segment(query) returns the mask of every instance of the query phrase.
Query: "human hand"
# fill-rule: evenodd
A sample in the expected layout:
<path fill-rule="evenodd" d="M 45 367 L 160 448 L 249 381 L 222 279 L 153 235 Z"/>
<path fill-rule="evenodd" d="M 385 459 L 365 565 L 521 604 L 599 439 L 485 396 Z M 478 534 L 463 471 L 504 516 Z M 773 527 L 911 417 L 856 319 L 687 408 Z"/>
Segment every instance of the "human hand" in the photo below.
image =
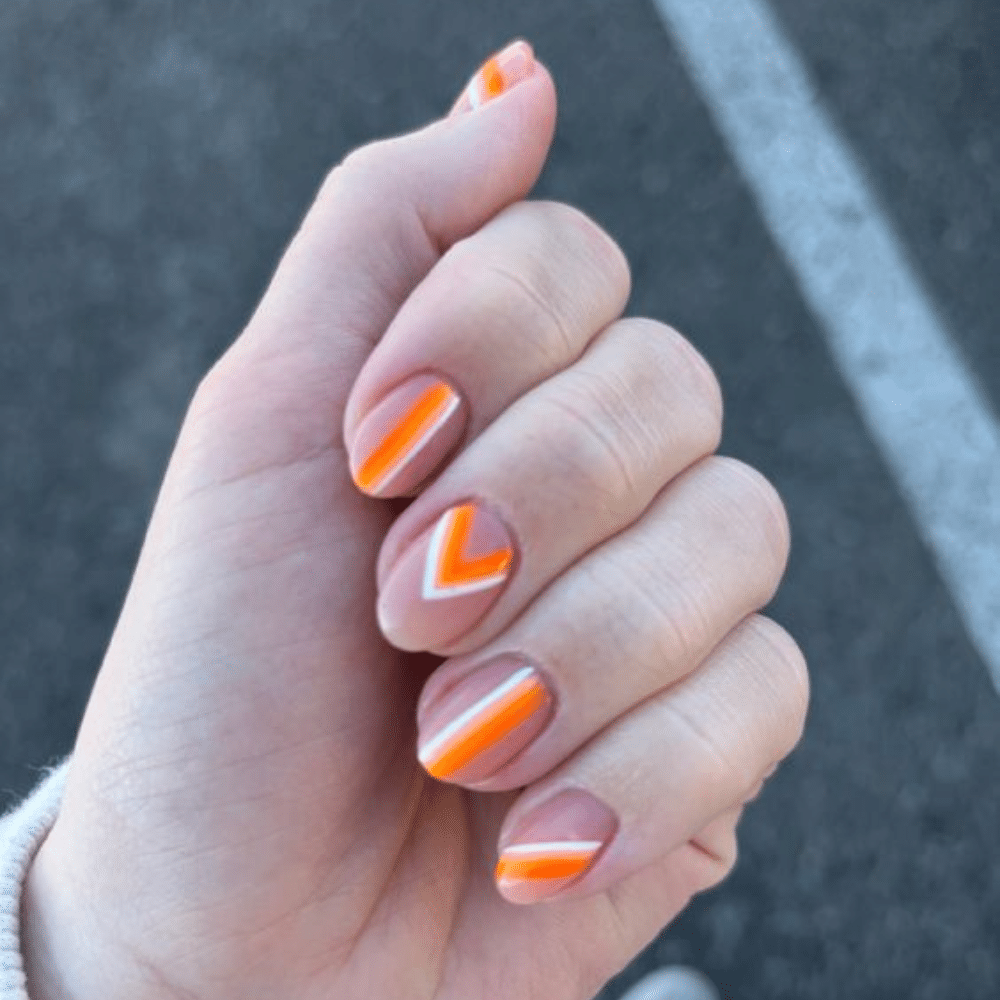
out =
<path fill-rule="evenodd" d="M 787 519 L 774 489 L 744 464 L 714 456 L 721 430 L 721 398 L 712 371 L 680 335 L 653 320 L 620 319 L 630 284 L 623 254 L 591 221 L 564 205 L 522 201 L 539 175 L 553 135 L 556 98 L 549 73 L 517 48 L 511 62 L 478 77 L 480 101 L 463 96 L 447 120 L 358 150 L 329 175 L 248 327 L 200 385 L 179 436 L 124 608 L 81 724 L 59 817 L 33 863 L 25 897 L 25 944 L 32 1000 L 337 998 L 587 1000 L 699 892 L 723 879 L 734 862 L 740 809 L 801 734 L 809 688 L 800 652 L 784 631 L 756 613 L 777 589 L 788 551 Z M 514 839 L 558 848 L 509 849 Z M 440 736 L 456 712 L 472 717 Z"/>

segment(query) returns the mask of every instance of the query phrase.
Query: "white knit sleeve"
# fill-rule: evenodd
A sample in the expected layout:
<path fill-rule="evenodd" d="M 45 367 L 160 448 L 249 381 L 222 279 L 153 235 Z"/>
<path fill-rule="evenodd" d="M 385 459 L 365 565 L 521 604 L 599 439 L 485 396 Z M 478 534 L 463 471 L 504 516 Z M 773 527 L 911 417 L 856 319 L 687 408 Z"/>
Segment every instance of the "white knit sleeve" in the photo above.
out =
<path fill-rule="evenodd" d="M 46 775 L 29 796 L 14 809 L 0 819 L 0 1000 L 30 1000 L 26 991 L 20 940 L 20 905 L 23 886 L 32 860 L 55 821 L 59 811 L 67 772 L 71 758 L 67 757 L 57 767 L 45 769 Z"/>

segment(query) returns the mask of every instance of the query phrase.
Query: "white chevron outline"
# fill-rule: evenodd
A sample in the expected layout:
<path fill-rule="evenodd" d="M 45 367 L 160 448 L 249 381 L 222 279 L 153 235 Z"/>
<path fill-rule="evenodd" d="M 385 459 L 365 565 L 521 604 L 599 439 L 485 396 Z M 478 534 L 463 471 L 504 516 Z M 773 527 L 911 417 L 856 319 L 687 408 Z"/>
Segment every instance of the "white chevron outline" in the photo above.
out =
<path fill-rule="evenodd" d="M 435 582 L 442 549 L 452 523 L 457 515 L 457 510 L 453 508 L 442 516 L 435 528 L 429 545 L 422 585 L 422 595 L 425 600 L 436 600 L 455 597 L 492 588 L 503 582 L 507 577 L 507 571 L 475 581 L 450 587 L 441 587 Z"/>

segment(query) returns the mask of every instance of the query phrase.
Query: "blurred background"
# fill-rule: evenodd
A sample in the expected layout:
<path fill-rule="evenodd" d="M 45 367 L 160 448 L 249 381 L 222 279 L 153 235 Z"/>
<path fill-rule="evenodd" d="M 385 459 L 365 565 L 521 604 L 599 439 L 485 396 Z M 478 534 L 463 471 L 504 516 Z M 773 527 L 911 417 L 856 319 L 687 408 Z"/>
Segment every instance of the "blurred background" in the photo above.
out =
<path fill-rule="evenodd" d="M 36 783 L 40 767 L 68 753 L 123 597 L 173 438 L 199 376 L 241 330 L 325 171 L 350 149 L 377 136 L 411 129 L 444 112 L 482 58 L 514 36 L 527 37 L 555 75 L 561 102 L 558 134 L 537 195 L 574 203 L 595 217 L 625 248 L 635 273 L 630 312 L 666 320 L 684 331 L 715 367 L 727 397 L 724 451 L 756 465 L 775 482 L 787 502 L 795 538 L 787 579 L 769 612 L 796 636 L 810 660 L 814 697 L 804 743 L 745 815 L 738 868 L 722 887 L 701 897 L 600 995 L 615 999 L 646 970 L 669 961 L 698 966 L 733 1000 L 997 997 L 1000 988 L 1000 701 L 908 506 L 831 355 L 827 341 L 657 8 L 648 0 L 463 3 L 456 0 L 183 0 L 5 0 L 0 7 L 0 718 L 0 812 Z M 810 72 L 841 135 L 855 153 L 958 348 L 981 382 L 987 408 L 1000 409 L 1000 7 L 992 0 L 772 0 L 771 7 Z"/>

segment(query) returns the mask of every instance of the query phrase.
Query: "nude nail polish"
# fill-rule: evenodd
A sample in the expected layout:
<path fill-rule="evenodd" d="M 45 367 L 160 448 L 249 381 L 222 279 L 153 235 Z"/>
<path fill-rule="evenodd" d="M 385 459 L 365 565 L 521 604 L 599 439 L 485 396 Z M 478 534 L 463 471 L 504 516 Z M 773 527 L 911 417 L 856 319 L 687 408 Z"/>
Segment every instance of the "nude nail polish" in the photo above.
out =
<path fill-rule="evenodd" d="M 360 490 L 372 496 L 391 497 L 406 495 L 423 482 L 438 466 L 459 440 L 465 426 L 466 408 L 459 394 L 448 382 L 433 374 L 421 374 L 409 379 L 389 393 L 360 423 L 350 445 L 350 463 L 352 478 Z"/>
<path fill-rule="evenodd" d="M 419 720 L 418 757 L 429 774 L 441 780 L 463 784 L 474 784 L 490 777 L 536 739 L 555 713 L 553 696 L 535 668 L 519 657 L 503 656 L 476 669 L 439 699 L 421 711 Z"/>
<path fill-rule="evenodd" d="M 551 899 L 578 881 L 595 866 L 602 851 L 617 832 L 618 821 L 612 809 L 583 789 L 567 789 L 540 805 L 517 823 L 512 833 L 502 835 L 498 861 L 495 870 L 495 881 L 500 894 L 511 903 L 532 904 Z"/>
<path fill-rule="evenodd" d="M 376 608 L 379 625 L 386 639 L 398 648 L 409 651 L 435 650 L 457 640 L 474 626 L 496 601 L 514 568 L 515 550 L 512 535 L 497 515 L 476 500 L 455 505 L 444 512 L 431 529 L 416 539 L 398 559 L 380 593 Z"/>
<path fill-rule="evenodd" d="M 531 45 L 523 40 L 516 40 L 484 62 L 471 79 L 452 110 L 452 114 L 474 110 L 507 92 L 519 83 L 531 76 L 534 71 L 534 55 Z"/>

